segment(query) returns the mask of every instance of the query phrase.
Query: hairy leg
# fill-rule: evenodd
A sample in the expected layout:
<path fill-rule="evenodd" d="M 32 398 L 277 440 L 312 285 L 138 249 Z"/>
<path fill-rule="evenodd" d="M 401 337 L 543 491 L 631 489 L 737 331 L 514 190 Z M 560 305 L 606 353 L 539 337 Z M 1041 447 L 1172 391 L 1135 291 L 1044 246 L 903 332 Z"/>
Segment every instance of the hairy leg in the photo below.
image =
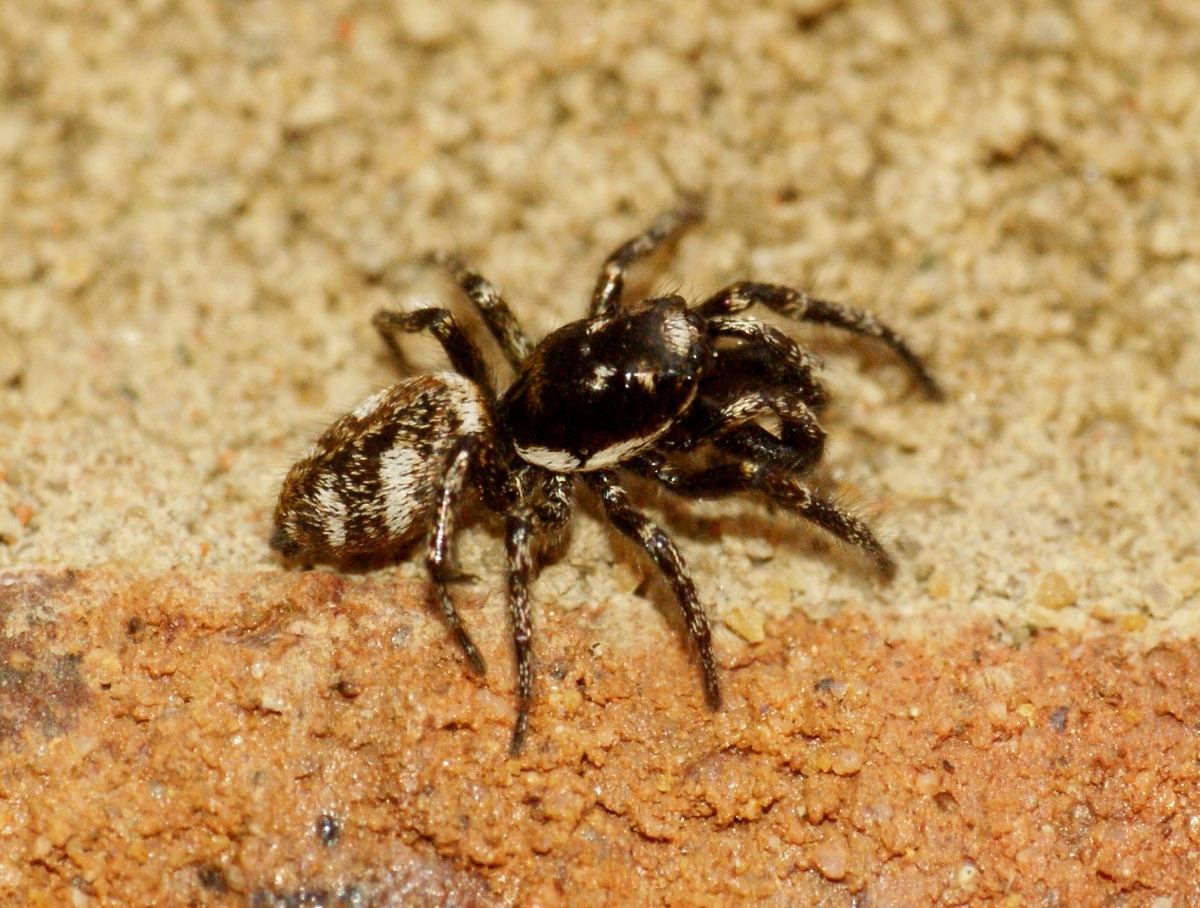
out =
<path fill-rule="evenodd" d="M 598 494 L 606 516 L 621 533 L 639 545 L 651 559 L 670 585 L 683 612 L 688 633 L 695 645 L 701 666 L 707 703 L 712 710 L 720 707 L 720 696 L 715 660 L 712 650 L 710 628 L 688 568 L 673 543 L 664 531 L 635 509 L 628 501 L 627 495 L 614 474 L 607 470 L 584 474 L 587 482 Z"/>
<path fill-rule="evenodd" d="M 759 492 L 776 504 L 793 512 L 864 553 L 885 580 L 889 580 L 895 575 L 895 563 L 863 521 L 814 493 L 794 476 L 780 469 L 747 460 L 694 470 L 674 466 L 661 454 L 651 453 L 625 465 L 636 472 L 661 484 L 670 491 L 686 498 L 718 498 L 746 492 Z"/>
<path fill-rule="evenodd" d="M 787 394 L 750 391 L 724 403 L 705 396 L 699 396 L 660 445 L 660 449 L 690 451 L 708 442 L 736 457 L 802 475 L 817 464 L 823 456 L 826 434 L 812 409 L 799 397 Z M 770 414 L 779 419 L 779 436 L 773 434 L 753 420 Z"/>
<path fill-rule="evenodd" d="M 777 328 L 754 319 L 731 316 L 712 316 L 706 320 L 710 336 L 716 338 L 733 338 L 745 341 L 743 345 L 715 350 L 714 362 L 704 380 L 704 393 L 714 394 L 720 388 L 756 389 L 764 391 L 785 391 L 798 396 L 815 412 L 820 412 L 828 402 L 827 390 L 817 374 L 821 366 L 819 358 L 805 351 L 791 338 Z"/>
<path fill-rule="evenodd" d="M 941 389 L 922 361 L 896 332 L 865 310 L 814 298 L 802 291 L 779 285 L 750 282 L 739 282 L 725 288 L 700 304 L 696 311 L 707 318 L 735 315 L 755 304 L 761 304 L 785 316 L 798 320 L 830 325 L 860 336 L 878 339 L 892 350 L 909 369 L 930 399 L 939 400 L 943 397 Z"/>
<path fill-rule="evenodd" d="M 429 539 L 426 563 L 443 616 L 475 671 L 482 674 L 486 671 L 485 662 L 465 629 L 449 595 L 448 584 L 460 578 L 455 570 L 452 554 L 452 547 L 457 507 L 469 471 L 471 459 L 478 445 L 478 439 L 472 435 L 459 440 L 448 456 L 439 499 L 436 520 Z"/>
<path fill-rule="evenodd" d="M 664 243 L 689 226 L 699 221 L 704 213 L 699 199 L 692 198 L 684 201 L 681 205 L 662 214 L 642 233 L 625 243 L 609 255 L 602 266 L 594 289 L 590 310 L 590 316 L 606 314 L 618 305 L 624 285 L 626 270 L 634 264 L 650 255 Z"/>
<path fill-rule="evenodd" d="M 426 308 L 405 313 L 389 310 L 380 310 L 374 316 L 372 322 L 393 355 L 402 360 L 403 356 L 396 339 L 396 333 L 418 333 L 427 331 L 440 342 L 456 371 L 473 381 L 494 402 L 494 393 L 483 356 L 476 345 L 456 321 L 448 310 L 441 308 Z"/>
<path fill-rule="evenodd" d="M 483 277 L 469 268 L 455 255 L 448 253 L 437 253 L 432 257 L 435 262 L 445 268 L 477 309 L 507 360 L 515 369 L 519 369 L 533 348 L 530 340 L 495 287 Z"/>
<path fill-rule="evenodd" d="M 508 604 L 513 637 L 517 682 L 517 716 L 510 745 L 510 753 L 515 756 L 519 753 L 527 733 L 533 696 L 532 625 L 529 589 L 538 572 L 538 549 L 545 539 L 559 539 L 570 522 L 574 479 L 571 475 L 555 474 L 532 467 L 523 471 L 516 481 L 522 490 L 523 503 L 509 514 L 506 521 L 506 547 L 508 567 Z"/>
<path fill-rule="evenodd" d="M 533 521 L 528 514 L 513 514 L 508 517 L 506 524 L 506 549 L 508 565 L 508 602 L 516 662 L 517 692 L 517 714 L 509 749 L 511 755 L 516 756 L 520 751 L 527 732 L 533 692 L 532 627 L 529 588 L 533 580 L 535 567 Z"/>

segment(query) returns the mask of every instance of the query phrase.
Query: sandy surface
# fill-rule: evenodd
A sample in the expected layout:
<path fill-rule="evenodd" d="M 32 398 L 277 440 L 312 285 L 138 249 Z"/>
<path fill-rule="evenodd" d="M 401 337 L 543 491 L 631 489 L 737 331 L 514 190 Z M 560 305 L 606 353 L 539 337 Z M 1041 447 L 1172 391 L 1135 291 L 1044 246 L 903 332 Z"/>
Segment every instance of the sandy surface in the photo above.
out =
<path fill-rule="evenodd" d="M 173 737 L 196 711 L 153 712 L 127 726 L 97 678 L 96 651 L 117 653 L 113 678 L 157 676 L 87 622 L 87 602 L 150 623 L 159 606 L 135 598 L 185 579 L 238 601 L 247 586 L 310 582 L 284 572 L 266 547 L 273 498 L 287 466 L 330 419 L 396 376 L 368 322 L 377 307 L 455 296 L 420 260 L 429 249 L 457 248 L 499 284 L 535 336 L 579 316 L 603 255 L 688 191 L 704 193 L 710 213 L 651 283 L 699 296 L 737 278 L 784 281 L 875 310 L 912 340 L 950 391 L 945 405 L 924 403 L 889 358 L 823 333 L 796 332 L 825 356 L 836 399 L 824 483 L 870 517 L 902 565 L 886 589 L 823 540 L 744 502 L 692 508 L 647 498 L 692 564 L 727 666 L 768 664 L 831 619 L 943 666 L 973 691 L 975 647 L 1029 687 L 1004 696 L 1003 740 L 1022 743 L 1012 711 L 1033 702 L 1037 729 L 1063 704 L 1088 716 L 1112 707 L 1138 741 L 1139 715 L 1196 725 L 1190 699 L 1120 711 L 1098 676 L 1150 698 L 1154 669 L 1122 666 L 1169 647 L 1173 697 L 1195 689 L 1200 566 L 1200 16 L 1191 0 L 1121 4 L 735 3 L 243 3 L 149 0 L 103 12 L 83 3 L 6 1 L 0 20 L 0 564 L 15 571 L 4 627 L 9 666 L 0 670 L 0 704 L 21 703 L 46 658 L 79 720 L 18 704 L 0 710 L 0 836 L 7 837 L 0 887 L 84 900 L 106 896 L 45 825 L 52 809 L 27 795 L 31 777 L 68 805 L 84 781 L 111 777 L 84 761 L 50 772 L 45 761 L 87 727 L 88 761 L 128 754 L 134 732 Z M 1073 890 L 1164 908 L 1200 900 L 1161 868 L 1197 864 L 1197 789 L 1185 745 L 1142 759 L 1166 732 L 1151 723 L 1144 739 L 1087 770 L 1154 789 L 1153 765 L 1172 781 L 1173 803 L 1108 805 L 1029 756 L 1040 805 L 1061 789 L 1112 826 L 1111 842 L 1152 856 L 1130 874 L 1111 868 L 1102 842 L 1034 873 L 1016 860 L 1029 844 L 996 832 L 997 856 L 976 857 L 979 886 L 946 896 L 962 854 L 904 866 L 895 852 L 864 849 L 834 881 L 806 851 L 772 885 L 801 904 L 872 891 L 869 881 L 910 872 L 931 900 L 1066 899 Z M 567 552 L 534 587 L 548 629 L 540 657 L 545 699 L 554 645 L 575 653 L 579 672 L 609 648 L 635 682 L 658 686 L 661 651 L 684 660 L 672 613 L 635 554 L 583 512 Z M 374 813 L 315 876 L 326 887 L 372 863 L 385 833 L 403 844 L 388 873 L 442 877 L 461 900 L 533 898 L 525 884 L 566 880 L 512 856 L 494 864 L 415 817 L 417 801 L 394 776 L 350 749 Z M 507 704 L 500 541 L 485 521 L 463 532 L 461 562 L 483 582 L 463 591 L 497 668 L 480 688 L 432 623 L 418 641 L 433 671 L 376 721 L 416 748 L 427 699 L 484 688 Z M 315 821 L 306 801 L 270 835 L 212 807 L 225 850 L 180 834 L 176 867 L 210 868 L 210 901 L 305 887 L 303 847 Z M 699 705 L 693 666 L 683 660 L 671 681 L 693 716 L 688 767 L 745 753 Z M 867 724 L 851 746 L 826 729 L 802 734 L 861 754 L 880 773 L 917 784 L 919 760 Z M 578 816 L 628 826 L 664 860 L 679 854 L 629 817 L 675 803 L 638 790 L 620 808 L 590 806 Z M 211 680 L 232 734 L 271 748 L 232 670 Z M 93 567 L 113 592 L 51 591 L 31 606 L 21 590 L 44 570 Z M 970 823 L 940 839 L 927 823 L 900 852 L 948 847 L 999 822 L 1000 806 L 983 804 Z M 215 635 L 241 633 L 222 596 L 210 591 L 183 610 Z M 857 856 L 849 815 L 806 816 L 801 849 L 839 834 Z M 1027 646 L 1064 669 L 1072 699 L 1052 697 L 1024 660 Z M 373 584 L 408 584 L 422 575 L 414 560 L 349 584 L 371 603 Z M 233 887 L 225 870 L 247 848 L 276 849 L 274 858 L 245 864 L 266 876 Z M 381 618 L 383 642 L 420 609 L 418 586 Z M 613 740 L 638 740 L 636 713 L 603 709 Z M 422 784 L 457 792 L 459 765 L 449 752 Z M 780 738 L 769 746 L 771 771 L 807 785 Z M 680 885 L 644 899 L 700 904 L 717 890 Z M 179 829 L 200 829 L 192 802 L 161 811 Z M 809 704 L 812 677 L 773 679 Z M 716 809 L 702 829 L 755 826 Z M 201 876 L 192 869 L 167 893 L 183 902 Z M 729 847 L 717 875 L 760 854 Z M 301 721 L 292 744 L 303 750 L 317 733 Z M 747 710 L 777 695 L 750 685 Z M 711 831 L 688 841 L 693 850 L 726 840 Z M 369 663 L 358 699 L 378 697 Z M 250 797 L 213 789 L 214 806 Z M 503 739 L 504 705 L 485 746 Z M 431 349 L 412 346 L 416 363 L 437 362 Z M 542 861 L 569 861 L 551 840 Z M 534 734 L 549 735 L 549 702 Z"/>
<path fill-rule="evenodd" d="M 1112 635 L 1077 643 L 1050 631 L 1015 646 L 979 627 L 932 651 L 920 641 L 887 638 L 862 615 L 770 622 L 764 644 L 722 658 L 726 707 L 713 717 L 696 690 L 679 691 L 693 666 L 665 627 L 632 640 L 611 634 L 605 609 L 548 610 L 538 623 L 544 672 L 529 746 L 519 759 L 509 759 L 511 671 L 493 670 L 483 684 L 468 674 L 437 621 L 417 607 L 421 586 L 316 573 L 127 579 L 107 572 L 23 573 L 0 587 L 0 613 L 11 631 L 0 649 L 7 666 L 0 674 L 0 826 L 5 832 L 0 891 L 36 904 L 162 905 L 829 905 L 1193 905 L 1200 896 L 1196 870 L 1200 838 L 1200 645 L 1168 642 L 1140 654 Z M 491 662 L 503 664 L 505 627 L 470 601 L 465 605 Z"/>

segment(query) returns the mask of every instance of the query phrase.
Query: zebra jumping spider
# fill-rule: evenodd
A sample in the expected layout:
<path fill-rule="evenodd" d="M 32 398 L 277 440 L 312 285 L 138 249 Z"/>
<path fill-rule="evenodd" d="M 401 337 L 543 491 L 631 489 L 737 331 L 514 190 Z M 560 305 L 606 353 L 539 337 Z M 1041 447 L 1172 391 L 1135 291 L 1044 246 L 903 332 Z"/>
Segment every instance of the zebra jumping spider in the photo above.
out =
<path fill-rule="evenodd" d="M 603 516 L 644 551 L 669 584 L 682 610 L 700 665 L 707 704 L 716 710 L 720 696 L 709 625 L 688 568 L 670 538 L 630 503 L 618 471 L 643 477 L 684 498 L 703 499 L 753 492 L 859 549 L 886 579 L 894 573 L 893 561 L 863 521 L 810 490 L 802 478 L 821 459 L 826 435 L 817 418 L 828 400 L 815 357 L 777 328 L 741 314 L 757 304 L 796 320 L 827 324 L 883 342 L 908 367 L 928 398 L 940 398 L 937 383 L 902 338 L 870 314 L 778 285 L 739 281 L 691 307 L 675 294 L 620 305 L 627 269 L 701 217 L 700 206 L 692 202 L 664 214 L 607 258 L 596 282 L 588 317 L 557 329 L 534 346 L 494 287 L 451 255 L 437 257 L 476 308 L 517 376 L 506 390 L 497 389 L 478 347 L 445 308 L 377 312 L 373 324 L 394 354 L 400 333 L 428 332 L 441 343 L 455 371 L 421 374 L 377 393 L 334 422 L 287 475 L 280 493 L 270 545 L 288 559 L 336 563 L 391 556 L 429 530 L 426 563 L 442 614 L 475 672 L 486 669 L 452 602 L 448 586 L 457 579 L 451 550 L 458 507 L 468 489 L 505 519 L 509 606 L 516 658 L 517 710 L 510 751 L 518 754 L 526 734 L 533 696 L 530 597 L 540 543 L 565 533 L 573 510 L 573 489 L 578 480 L 596 493 Z"/>

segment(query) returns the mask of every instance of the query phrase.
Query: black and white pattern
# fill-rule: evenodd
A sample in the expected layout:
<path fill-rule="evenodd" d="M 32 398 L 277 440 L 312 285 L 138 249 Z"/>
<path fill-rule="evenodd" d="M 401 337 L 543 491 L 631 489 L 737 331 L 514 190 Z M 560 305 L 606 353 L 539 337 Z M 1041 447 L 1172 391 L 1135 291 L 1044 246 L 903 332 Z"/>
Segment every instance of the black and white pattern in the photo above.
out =
<path fill-rule="evenodd" d="M 451 254 L 436 257 L 472 302 L 517 375 L 505 392 L 496 389 L 479 348 L 445 308 L 431 307 L 408 313 L 380 311 L 373 322 L 388 346 L 398 353 L 398 334 L 428 331 L 441 343 L 455 371 L 420 375 L 376 394 L 334 423 L 286 477 L 277 506 L 272 546 L 290 560 L 336 563 L 393 556 L 420 535 L 428 532 L 426 560 L 441 611 L 475 671 L 484 672 L 484 662 L 457 614 L 448 589 L 455 579 L 453 540 L 458 510 L 466 493 L 475 491 L 485 506 L 505 516 L 509 603 L 517 668 L 517 716 L 510 747 L 515 755 L 526 736 L 534 698 L 530 593 L 541 547 L 568 530 L 577 478 L 597 494 L 604 517 L 647 554 L 675 594 L 700 664 L 706 702 L 716 710 L 720 693 L 709 625 L 688 568 L 667 534 L 633 507 L 621 485 L 620 470 L 642 476 L 685 498 L 714 498 L 750 492 L 797 515 L 861 551 L 885 578 L 895 573 L 891 558 L 863 521 L 813 492 L 803 478 L 821 458 L 826 437 L 818 418 L 828 399 L 816 359 L 782 331 L 742 314 L 756 304 L 796 320 L 827 324 L 884 343 L 908 367 L 927 396 L 938 400 L 942 392 L 920 360 L 897 334 L 870 314 L 776 285 L 740 281 L 692 307 L 674 294 L 621 305 L 626 271 L 701 217 L 698 203 L 690 202 L 663 215 L 607 258 L 596 283 L 589 317 L 563 326 L 533 346 L 494 287 Z"/>

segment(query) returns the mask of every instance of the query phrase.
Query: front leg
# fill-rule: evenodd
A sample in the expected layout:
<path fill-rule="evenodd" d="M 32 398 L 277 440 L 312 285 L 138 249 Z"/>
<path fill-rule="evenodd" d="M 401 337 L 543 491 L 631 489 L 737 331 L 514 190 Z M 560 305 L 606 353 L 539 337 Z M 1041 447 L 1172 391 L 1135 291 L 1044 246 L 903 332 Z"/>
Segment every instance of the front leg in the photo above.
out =
<path fill-rule="evenodd" d="M 513 636 L 517 683 L 517 715 L 510 746 L 510 754 L 515 757 L 520 751 L 527 733 L 533 697 L 532 623 L 529 591 L 538 570 L 537 560 L 539 547 L 547 538 L 558 539 L 568 526 L 571 514 L 571 493 L 574 481 L 572 475 L 552 474 L 529 468 L 518 478 L 526 503 L 510 514 L 506 521 L 506 548 L 508 567 L 508 604 Z"/>
<path fill-rule="evenodd" d="M 651 559 L 670 585 L 683 612 L 689 637 L 694 642 L 701 664 L 706 698 L 709 708 L 715 710 L 720 707 L 720 694 L 708 621 L 686 564 L 668 535 L 632 506 L 614 474 L 606 470 L 585 474 L 587 484 L 598 493 L 606 516 L 621 533 L 639 545 Z"/>
<path fill-rule="evenodd" d="M 745 342 L 738 346 L 713 349 L 713 361 L 703 380 L 702 393 L 726 399 L 748 389 L 786 393 L 800 398 L 815 412 L 823 411 L 828 402 L 828 393 L 818 374 L 822 364 L 818 357 L 802 349 L 793 339 L 777 328 L 754 319 L 735 316 L 713 316 L 705 319 L 710 338 L 733 338 Z"/>
<path fill-rule="evenodd" d="M 944 398 L 941 389 L 920 358 L 896 332 L 865 310 L 815 298 L 800 290 L 780 285 L 740 281 L 720 291 L 699 305 L 697 310 L 704 318 L 715 318 L 737 314 L 755 304 L 761 304 L 780 314 L 797 320 L 831 325 L 860 336 L 878 339 L 892 350 L 911 371 L 928 398 L 935 401 Z"/>
<path fill-rule="evenodd" d="M 532 623 L 529 590 L 535 569 L 533 522 L 527 514 L 516 514 L 509 517 L 506 524 L 506 549 L 508 564 L 508 604 L 513 636 L 516 665 L 517 689 L 517 714 L 509 749 L 510 755 L 515 756 L 519 754 L 527 733 L 533 693 L 532 638 Z"/>

